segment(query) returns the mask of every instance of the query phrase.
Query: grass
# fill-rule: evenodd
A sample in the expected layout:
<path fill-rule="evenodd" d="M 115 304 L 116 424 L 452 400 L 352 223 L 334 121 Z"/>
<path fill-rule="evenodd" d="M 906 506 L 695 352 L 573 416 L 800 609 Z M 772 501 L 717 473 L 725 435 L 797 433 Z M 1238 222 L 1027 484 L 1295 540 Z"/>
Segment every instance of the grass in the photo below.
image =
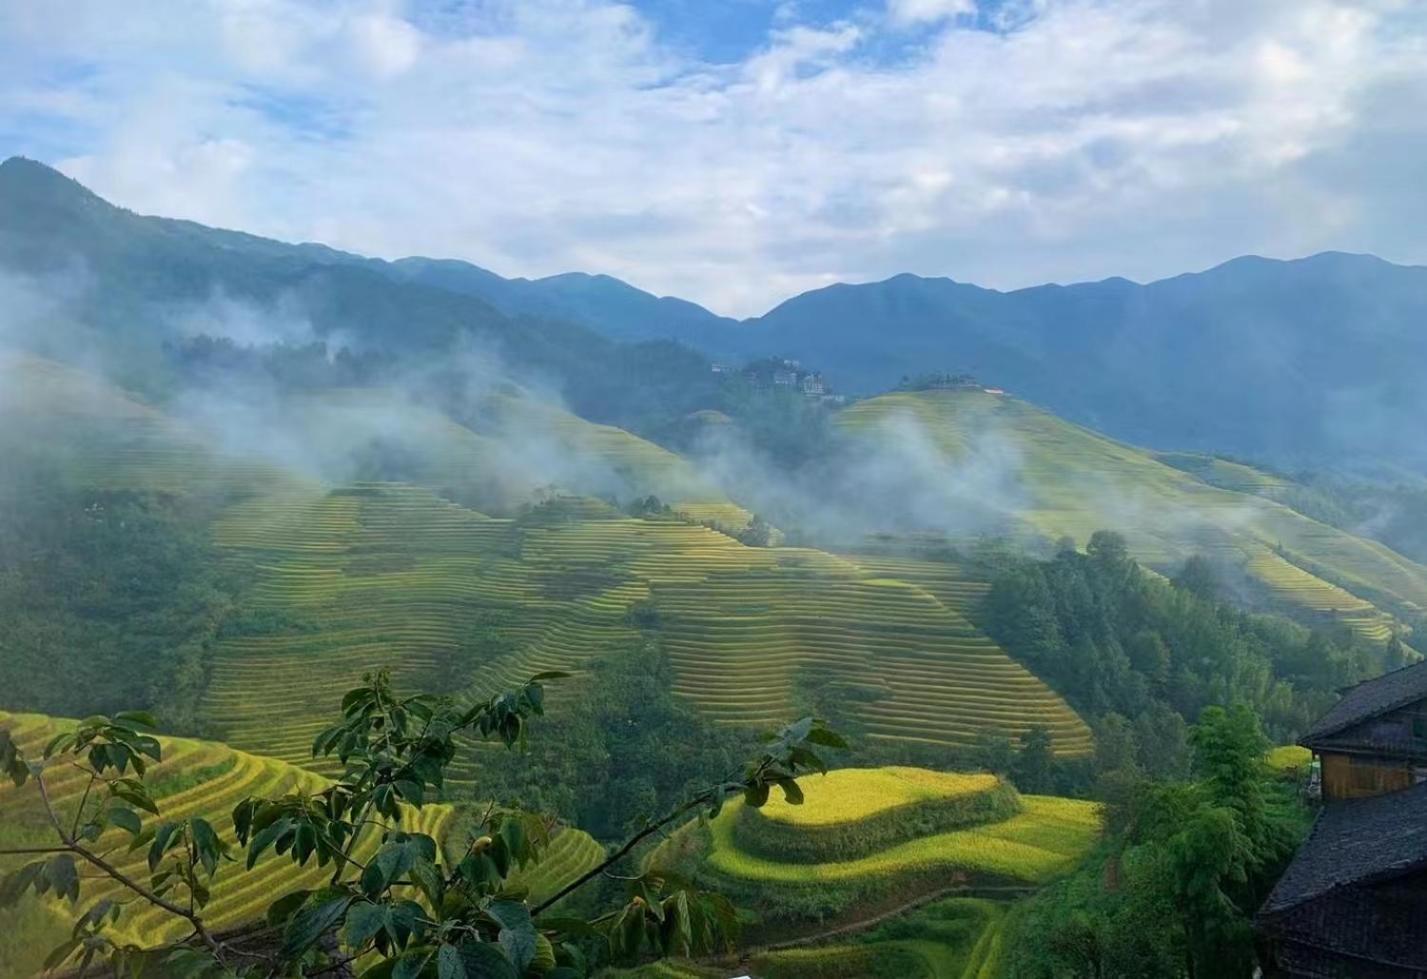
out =
<path fill-rule="evenodd" d="M 670 959 L 632 969 L 606 970 L 600 979 L 719 979 L 747 973 L 767 979 L 992 979 L 999 975 L 999 956 L 1006 922 L 1011 913 L 1002 902 L 973 898 L 948 898 L 894 918 L 866 932 L 815 945 L 769 951 L 754 951 L 741 962 L 715 965 Z"/>
<path fill-rule="evenodd" d="M 620 430 L 592 424 L 516 394 L 492 394 L 469 428 L 386 391 L 336 391 L 292 401 L 291 434 L 325 433 L 321 453 L 342 456 L 372 416 L 399 420 L 414 484 L 370 481 L 335 487 L 285 475 L 257 460 L 221 457 L 195 433 L 125 393 L 71 368 L 26 357 L 6 368 L 45 439 L 27 427 L 24 442 L 71 449 L 76 480 L 189 491 L 211 485 L 235 500 L 213 527 L 214 540 L 251 586 L 209 655 L 209 684 L 198 711 L 217 736 L 243 750 L 309 768 L 308 746 L 342 693 L 370 669 L 388 666 L 401 686 L 475 698 L 549 668 L 577 672 L 586 661 L 642 641 L 630 611 L 652 608 L 679 694 L 711 718 L 728 724 L 767 726 L 806 706 L 807 677 L 865 689 L 846 709 L 851 726 L 869 742 L 966 749 L 988 728 L 1016 736 L 1037 725 L 1051 730 L 1059 753 L 1084 756 L 1091 747 L 1090 731 L 1068 705 L 927 588 L 809 548 L 751 548 L 684 518 L 632 519 L 595 500 L 571 500 L 515 519 L 492 517 L 450 500 L 529 492 L 528 463 L 500 455 L 534 431 L 572 465 L 660 495 L 689 518 L 742 526 L 748 514 L 699 483 L 681 458 Z M 456 793 L 472 790 L 479 751 L 465 753 L 452 781 Z M 574 679 L 551 689 L 552 708 L 579 691 Z M 330 459 L 303 460 L 317 469 Z"/>

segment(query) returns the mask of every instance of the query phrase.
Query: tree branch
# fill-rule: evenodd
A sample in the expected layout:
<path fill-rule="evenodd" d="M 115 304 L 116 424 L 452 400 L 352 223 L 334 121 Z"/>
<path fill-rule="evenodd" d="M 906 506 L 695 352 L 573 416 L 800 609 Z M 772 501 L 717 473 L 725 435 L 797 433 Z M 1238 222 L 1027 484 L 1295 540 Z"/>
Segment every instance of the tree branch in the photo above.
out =
<path fill-rule="evenodd" d="M 659 820 L 650 824 L 632 836 L 604 861 L 565 886 L 531 910 L 531 916 L 540 914 L 568 895 L 600 875 L 627 855 L 642 841 L 691 811 L 711 803 L 720 795 L 733 793 L 734 788 L 710 790 L 677 808 Z"/>
<path fill-rule="evenodd" d="M 71 837 L 76 836 L 89 797 L 95 782 L 99 777 L 97 773 L 91 771 L 89 781 L 85 789 L 79 805 L 75 813 L 70 832 Z"/>
<path fill-rule="evenodd" d="M 633 850 L 638 844 L 676 820 L 695 810 L 727 796 L 743 791 L 761 782 L 769 768 L 772 760 L 765 758 L 738 783 L 730 779 L 725 783 L 709 789 L 678 807 L 659 820 L 645 827 L 631 837 L 603 862 L 588 871 L 533 908 L 531 914 L 535 916 L 551 907 L 560 900 L 603 873 Z"/>
<path fill-rule="evenodd" d="M 52 804 L 42 773 L 36 773 L 35 781 L 48 818 L 68 851 L 74 854 L 102 871 L 109 877 L 153 905 L 189 921 L 196 933 L 208 946 L 217 961 L 223 965 L 222 947 L 209 932 L 198 915 L 158 896 L 125 874 L 97 854 L 79 845 L 71 835 L 66 832 Z"/>
<path fill-rule="evenodd" d="M 32 847 L 10 848 L 0 848 L 0 856 L 38 855 L 71 852 L 72 848 L 66 845 L 57 847 Z"/>

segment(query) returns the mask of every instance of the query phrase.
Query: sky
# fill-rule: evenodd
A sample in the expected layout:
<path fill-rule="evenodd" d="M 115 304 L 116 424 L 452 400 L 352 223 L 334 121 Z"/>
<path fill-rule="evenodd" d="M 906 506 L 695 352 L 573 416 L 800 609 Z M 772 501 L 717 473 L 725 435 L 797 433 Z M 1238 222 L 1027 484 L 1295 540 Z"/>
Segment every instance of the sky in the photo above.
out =
<path fill-rule="evenodd" d="M 1122 276 L 1142 281 L 1208 267 L 1243 253 L 1293 257 L 1336 248 L 1427 265 L 1427 2 L 1416 0 L 605 0 L 5 0 L 0 5 L 0 156 L 26 155 L 56 166 L 114 202 L 133 209 L 391 258 L 414 254 L 465 259 L 507 276 L 598 271 L 735 316 L 756 315 L 802 290 L 913 271 L 1001 288 Z"/>

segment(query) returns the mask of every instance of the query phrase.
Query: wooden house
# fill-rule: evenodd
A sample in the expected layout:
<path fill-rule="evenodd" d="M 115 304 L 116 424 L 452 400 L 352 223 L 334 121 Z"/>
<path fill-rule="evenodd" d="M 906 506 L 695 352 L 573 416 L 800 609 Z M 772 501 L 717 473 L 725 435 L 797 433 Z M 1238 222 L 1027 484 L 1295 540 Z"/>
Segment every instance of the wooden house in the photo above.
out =
<path fill-rule="evenodd" d="M 1427 660 L 1386 674 L 1353 687 L 1300 740 L 1300 744 L 1311 749 L 1320 761 L 1324 802 L 1360 798 L 1401 790 L 1427 780 Z"/>
<path fill-rule="evenodd" d="M 1351 976 L 1366 979 L 1427 979 L 1427 664 L 1426 660 L 1352 687 L 1299 741 L 1320 759 L 1323 806 L 1309 836 L 1255 918 L 1265 976 L 1287 979 L 1334 979 Z"/>
<path fill-rule="evenodd" d="M 1276 979 L 1427 979 L 1427 783 L 1396 792 L 1326 804 L 1309 836 L 1255 918 L 1264 975 Z"/>

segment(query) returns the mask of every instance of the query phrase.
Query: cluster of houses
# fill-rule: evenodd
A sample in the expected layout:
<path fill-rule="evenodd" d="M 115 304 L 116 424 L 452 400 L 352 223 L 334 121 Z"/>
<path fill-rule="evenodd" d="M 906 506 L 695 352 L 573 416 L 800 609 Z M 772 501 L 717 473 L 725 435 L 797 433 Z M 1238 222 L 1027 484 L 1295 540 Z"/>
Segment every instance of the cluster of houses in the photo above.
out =
<path fill-rule="evenodd" d="M 1427 664 L 1424 660 L 1353 687 L 1299 741 L 1313 752 L 1318 765 L 1323 805 L 1312 830 L 1255 918 L 1265 976 L 1298 979 L 1361 977 L 1365 979 L 1427 979 Z"/>
<path fill-rule="evenodd" d="M 755 387 L 765 389 L 788 389 L 800 391 L 806 398 L 835 403 L 845 402 L 845 396 L 830 393 L 822 374 L 817 371 L 804 369 L 799 360 L 775 357 L 754 361 L 741 368 L 735 368 L 725 364 L 716 363 L 711 366 L 714 373 L 741 376 Z"/>

